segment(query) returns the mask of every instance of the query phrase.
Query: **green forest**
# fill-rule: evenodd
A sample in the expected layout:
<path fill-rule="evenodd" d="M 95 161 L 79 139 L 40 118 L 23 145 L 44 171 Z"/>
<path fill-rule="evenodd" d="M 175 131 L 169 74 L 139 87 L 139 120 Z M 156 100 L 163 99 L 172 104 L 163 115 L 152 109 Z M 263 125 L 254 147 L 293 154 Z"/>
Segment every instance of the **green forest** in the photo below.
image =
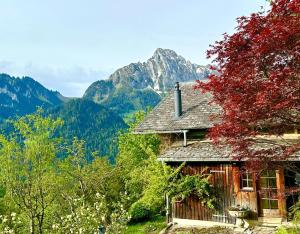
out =
<path fill-rule="evenodd" d="M 84 141 L 75 137 L 71 143 L 58 133 L 64 126 L 62 119 L 47 115 L 40 108 L 36 113 L 25 116 L 11 122 L 13 129 L 9 135 L 0 134 L 0 158 L 1 162 L 0 175 L 1 190 L 0 207 L 1 218 L 0 233 L 98 233 L 102 231 L 108 233 L 126 233 L 128 226 L 141 222 L 158 219 L 158 228 L 163 228 L 165 224 L 162 217 L 165 213 L 165 196 L 175 199 L 184 198 L 195 192 L 213 208 L 215 201 L 213 188 L 209 184 L 207 178 L 195 176 L 183 177 L 180 173 L 180 168 L 173 169 L 163 164 L 156 159 L 160 148 L 160 141 L 157 135 L 140 135 L 132 134 L 132 129 L 143 119 L 145 114 L 140 112 L 135 115 L 134 120 L 129 123 L 129 129 L 125 132 L 119 132 L 117 143 L 118 153 L 115 163 L 111 163 L 108 157 L 100 157 L 96 152 L 89 154 Z"/>

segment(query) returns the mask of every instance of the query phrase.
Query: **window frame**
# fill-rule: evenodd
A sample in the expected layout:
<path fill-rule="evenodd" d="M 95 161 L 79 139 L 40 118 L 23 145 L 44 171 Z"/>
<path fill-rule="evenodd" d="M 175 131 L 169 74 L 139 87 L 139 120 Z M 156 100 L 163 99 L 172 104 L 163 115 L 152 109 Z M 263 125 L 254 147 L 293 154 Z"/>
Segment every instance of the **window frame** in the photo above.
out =
<path fill-rule="evenodd" d="M 252 173 L 248 171 L 242 171 L 241 175 L 240 176 L 240 190 L 245 191 L 254 191 L 254 186 L 253 173 Z M 247 186 L 244 187 L 244 185 L 245 181 Z M 252 184 L 252 186 L 250 186 L 248 185 Z"/>

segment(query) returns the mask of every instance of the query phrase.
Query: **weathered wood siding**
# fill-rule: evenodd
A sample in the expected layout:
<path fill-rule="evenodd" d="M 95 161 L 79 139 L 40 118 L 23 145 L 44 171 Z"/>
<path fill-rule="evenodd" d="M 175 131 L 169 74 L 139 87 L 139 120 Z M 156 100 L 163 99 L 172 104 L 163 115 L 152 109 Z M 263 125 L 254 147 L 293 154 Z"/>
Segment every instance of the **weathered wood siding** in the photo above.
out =
<path fill-rule="evenodd" d="M 226 163 L 198 162 L 189 162 L 182 170 L 183 174 L 187 175 L 191 175 L 203 173 L 210 174 L 210 181 L 219 192 L 218 205 L 217 210 L 212 210 L 203 205 L 199 199 L 195 196 L 193 196 L 181 202 L 176 202 L 172 204 L 172 218 L 212 221 L 230 223 L 235 223 L 235 219 L 228 215 L 228 209 L 230 206 L 239 205 L 243 207 L 249 207 L 251 211 L 250 218 L 255 219 L 263 215 L 261 211 L 259 200 L 259 194 L 260 190 L 259 183 L 259 177 L 253 172 L 253 189 L 241 189 L 241 184 L 240 180 L 241 172 L 240 166 L 234 163 L 230 164 Z M 276 177 L 278 197 L 278 217 L 286 218 L 287 214 L 285 191 L 284 172 L 283 168 L 278 168 L 276 171 Z M 178 163 L 170 163 L 174 166 L 178 166 Z M 272 217 L 272 213 L 265 215 Z"/>
<path fill-rule="evenodd" d="M 238 166 L 233 166 L 234 189 L 234 193 L 236 198 L 236 205 L 239 205 L 243 207 L 249 207 L 251 211 L 250 217 L 255 219 L 258 217 L 258 213 L 257 188 L 256 178 L 255 174 L 252 174 L 253 180 L 253 190 L 242 190 L 240 187 L 240 170 Z"/>
<path fill-rule="evenodd" d="M 260 210 L 259 204 L 259 194 L 260 190 L 259 185 L 259 177 L 254 173 L 252 174 L 253 180 L 253 190 L 244 190 L 240 188 L 240 171 L 239 167 L 234 166 L 233 169 L 234 187 L 234 191 L 236 198 L 236 204 L 243 206 L 249 207 L 251 211 L 250 218 L 255 219 L 263 215 Z M 286 208 L 285 190 L 284 179 L 284 172 L 283 168 L 276 170 L 277 191 L 278 193 L 278 207 L 279 217 L 286 218 L 287 213 Z M 270 216 L 272 215 L 267 215 Z"/>
<path fill-rule="evenodd" d="M 196 196 L 192 196 L 184 201 L 182 202 L 175 202 L 172 207 L 172 216 L 175 218 L 201 220 L 221 222 L 230 223 L 235 223 L 235 219 L 229 216 L 227 211 L 228 207 L 234 205 L 234 195 L 233 176 L 232 172 L 233 166 L 229 164 L 203 163 L 191 163 L 186 165 L 183 169 L 183 174 L 189 175 L 198 174 L 204 172 L 210 174 L 210 181 L 218 191 L 219 195 L 218 203 L 219 207 L 215 210 L 208 209 L 208 208 L 201 204 L 201 202 Z"/>

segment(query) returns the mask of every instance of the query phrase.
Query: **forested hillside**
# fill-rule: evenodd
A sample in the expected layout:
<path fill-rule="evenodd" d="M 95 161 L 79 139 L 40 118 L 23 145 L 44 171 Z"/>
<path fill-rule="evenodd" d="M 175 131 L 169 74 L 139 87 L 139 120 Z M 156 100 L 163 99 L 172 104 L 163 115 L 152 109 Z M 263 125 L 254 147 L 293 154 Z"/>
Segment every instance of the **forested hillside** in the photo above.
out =
<path fill-rule="evenodd" d="M 61 105 L 49 110 L 46 112 L 56 118 L 61 118 L 65 123 L 60 127 L 59 134 L 70 143 L 76 137 L 80 139 L 84 139 L 86 143 L 86 149 L 89 154 L 94 151 L 98 152 L 100 156 L 109 156 L 113 160 L 117 150 L 117 146 L 116 139 L 119 132 L 127 128 L 127 126 L 121 117 L 120 117 L 112 111 L 94 102 L 82 99 L 74 99 Z"/>
<path fill-rule="evenodd" d="M 8 134 L 13 130 L 11 124 L 7 123 L 7 119 L 15 119 L 19 116 L 23 116 L 34 112 L 41 107 L 46 115 L 51 115 L 56 118 L 60 118 L 64 121 L 64 125 L 59 128 L 59 133 L 69 144 L 76 137 L 79 139 L 85 139 L 86 143 L 86 150 L 88 155 L 95 151 L 101 156 L 109 156 L 112 162 L 117 152 L 116 142 L 117 133 L 127 127 L 122 118 L 114 112 L 94 102 L 80 98 L 74 99 L 63 97 L 60 93 L 49 90 L 36 81 L 29 77 L 20 78 L 14 77 L 4 74 L 0 74 L 0 122 L 1 132 Z"/>

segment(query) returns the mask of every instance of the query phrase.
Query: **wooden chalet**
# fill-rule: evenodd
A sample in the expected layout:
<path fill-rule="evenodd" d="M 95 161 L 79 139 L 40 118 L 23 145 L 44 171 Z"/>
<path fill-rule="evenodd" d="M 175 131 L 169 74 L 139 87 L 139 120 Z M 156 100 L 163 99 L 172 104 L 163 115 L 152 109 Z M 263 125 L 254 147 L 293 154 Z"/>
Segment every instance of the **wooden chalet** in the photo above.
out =
<path fill-rule="evenodd" d="M 190 175 L 200 173 L 204 170 L 207 173 L 211 174 L 210 181 L 217 189 L 219 193 L 219 208 L 216 210 L 211 210 L 201 204 L 198 198 L 193 196 L 181 202 L 175 202 L 170 206 L 169 219 L 177 222 L 179 220 L 197 220 L 212 221 L 228 223 L 235 223 L 235 219 L 228 214 L 228 208 L 232 206 L 248 207 L 251 211 L 251 219 L 257 219 L 260 217 L 275 217 L 284 220 L 287 218 L 287 214 L 289 207 L 295 203 L 299 194 L 299 185 L 297 181 L 299 174 L 288 170 L 281 166 L 273 170 L 265 171 L 259 175 L 242 170 L 243 162 L 234 160 L 231 156 L 229 147 L 218 147 L 213 145 L 211 141 L 205 138 L 207 130 L 213 126 L 211 119 L 212 115 L 220 112 L 220 107 L 210 104 L 211 96 L 208 94 L 203 94 L 198 90 L 193 89 L 194 83 L 181 84 L 180 88 L 177 82 L 175 90 L 165 97 L 152 112 L 148 114 L 144 120 L 134 131 L 139 134 L 147 134 L 154 133 L 159 134 L 162 140 L 164 146 L 158 159 L 172 166 L 179 166 L 182 162 L 186 162 L 182 172 Z M 296 152 L 288 162 L 294 164 L 298 167 L 300 160 L 300 153 Z M 294 188 L 295 193 L 286 194 L 286 190 Z M 289 135 L 289 137 L 300 139 L 298 134 Z"/>

